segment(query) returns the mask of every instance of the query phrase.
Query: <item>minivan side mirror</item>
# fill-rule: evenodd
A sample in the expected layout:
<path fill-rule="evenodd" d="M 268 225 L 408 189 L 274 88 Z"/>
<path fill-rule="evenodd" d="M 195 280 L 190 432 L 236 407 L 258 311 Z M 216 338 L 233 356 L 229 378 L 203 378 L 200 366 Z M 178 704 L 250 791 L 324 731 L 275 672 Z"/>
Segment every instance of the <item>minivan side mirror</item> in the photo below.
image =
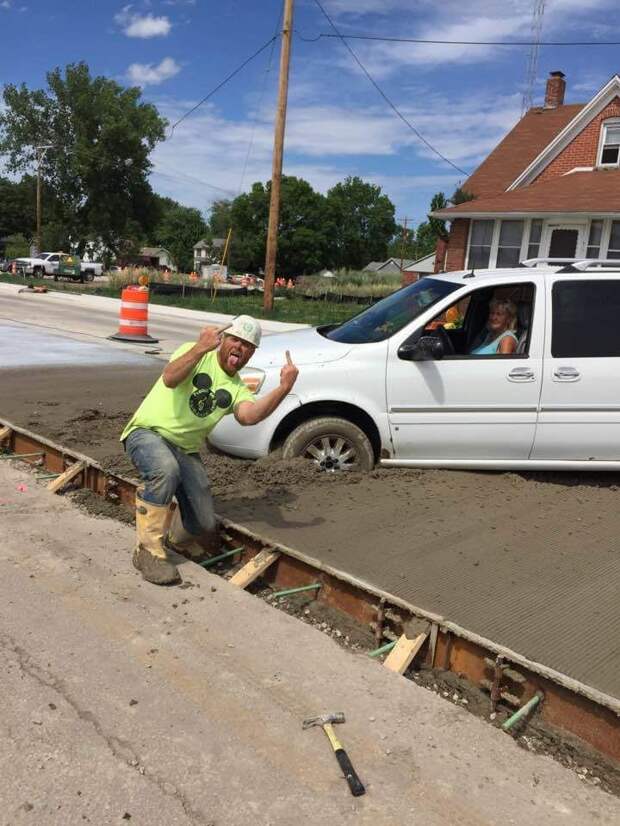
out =
<path fill-rule="evenodd" d="M 445 354 L 444 346 L 441 340 L 433 336 L 422 336 L 417 341 L 410 343 L 405 343 L 400 346 L 397 352 L 398 357 L 403 360 L 414 361 L 442 360 Z"/>

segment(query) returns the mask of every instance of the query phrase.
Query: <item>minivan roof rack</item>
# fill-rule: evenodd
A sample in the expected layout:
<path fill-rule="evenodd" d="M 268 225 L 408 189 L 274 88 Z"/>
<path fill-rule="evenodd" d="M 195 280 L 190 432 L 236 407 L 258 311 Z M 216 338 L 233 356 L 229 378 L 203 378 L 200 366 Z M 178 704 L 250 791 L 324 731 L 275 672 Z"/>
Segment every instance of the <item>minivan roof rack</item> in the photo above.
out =
<path fill-rule="evenodd" d="M 520 266 L 527 267 L 533 267 L 538 264 L 567 265 L 580 261 L 580 259 L 567 257 L 563 258 L 537 257 L 526 259 L 520 262 Z"/>
<path fill-rule="evenodd" d="M 580 272 L 584 272 L 591 268 L 596 268 L 613 267 L 620 270 L 620 259 L 582 259 L 580 260 L 576 260 L 568 264 L 560 270 L 561 273 Z"/>

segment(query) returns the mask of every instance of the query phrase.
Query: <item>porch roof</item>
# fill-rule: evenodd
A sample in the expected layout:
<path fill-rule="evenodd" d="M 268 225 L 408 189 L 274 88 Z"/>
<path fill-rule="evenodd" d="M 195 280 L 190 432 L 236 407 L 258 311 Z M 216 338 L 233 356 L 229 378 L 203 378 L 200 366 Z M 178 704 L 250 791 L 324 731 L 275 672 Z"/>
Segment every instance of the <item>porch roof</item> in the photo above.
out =
<path fill-rule="evenodd" d="M 487 197 L 476 198 L 453 207 L 435 211 L 432 216 L 452 220 L 459 217 L 492 217 L 506 215 L 513 217 L 519 216 L 560 214 L 603 216 L 620 214 L 620 169 L 575 172 L 518 189 Z"/>

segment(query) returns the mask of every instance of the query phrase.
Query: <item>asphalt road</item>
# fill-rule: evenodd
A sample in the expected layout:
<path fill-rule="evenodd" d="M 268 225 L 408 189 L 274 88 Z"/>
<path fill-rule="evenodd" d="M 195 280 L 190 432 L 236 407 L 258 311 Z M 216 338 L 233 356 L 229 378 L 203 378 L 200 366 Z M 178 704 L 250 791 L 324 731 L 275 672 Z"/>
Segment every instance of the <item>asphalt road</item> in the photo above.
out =
<path fill-rule="evenodd" d="M 0 283 L 0 321 L 18 322 L 43 330 L 54 331 L 92 340 L 103 340 L 117 332 L 120 303 L 118 299 L 75 293 L 50 292 L 46 294 L 35 294 L 19 285 Z M 161 356 L 168 356 L 182 343 L 196 338 L 204 326 L 229 320 L 231 316 L 157 305 L 149 305 L 149 334 L 160 341 L 152 347 L 138 344 L 109 343 L 110 347 L 141 352 L 146 349 L 161 349 Z M 265 334 L 300 328 L 306 326 L 273 321 L 262 321 L 261 325 Z"/>
<path fill-rule="evenodd" d="M 2 686 L 0 772 L 0 823 L 13 826 L 24 824 L 198 824 L 214 826 L 348 824 L 380 826 L 495 826 L 500 823 L 545 826 L 606 826 L 620 822 L 620 803 L 551 760 L 519 749 L 507 735 L 360 654 L 347 652 L 325 635 L 187 562 L 182 569 L 187 588 L 160 588 L 144 583 L 129 563 L 134 532 L 119 523 L 78 512 L 67 499 L 51 495 L 25 471 L 0 463 L 0 506 L 4 536 L 0 548 L 0 678 Z M 351 798 L 321 730 L 301 731 L 302 718 L 329 711 L 344 711 L 348 720 L 339 732 L 368 790 L 363 798 Z"/>

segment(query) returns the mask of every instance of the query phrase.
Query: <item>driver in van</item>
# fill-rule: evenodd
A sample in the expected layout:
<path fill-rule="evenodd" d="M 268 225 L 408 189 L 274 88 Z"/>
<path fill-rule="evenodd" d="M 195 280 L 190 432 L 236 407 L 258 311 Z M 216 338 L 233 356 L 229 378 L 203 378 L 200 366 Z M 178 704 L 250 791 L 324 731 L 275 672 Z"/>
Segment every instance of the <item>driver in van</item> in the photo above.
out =
<path fill-rule="evenodd" d="M 489 304 L 489 313 L 485 330 L 482 334 L 482 340 L 478 339 L 471 352 L 472 355 L 493 355 L 497 354 L 508 355 L 515 352 L 518 340 L 515 331 L 517 327 L 517 307 L 512 300 L 493 298 Z"/>

